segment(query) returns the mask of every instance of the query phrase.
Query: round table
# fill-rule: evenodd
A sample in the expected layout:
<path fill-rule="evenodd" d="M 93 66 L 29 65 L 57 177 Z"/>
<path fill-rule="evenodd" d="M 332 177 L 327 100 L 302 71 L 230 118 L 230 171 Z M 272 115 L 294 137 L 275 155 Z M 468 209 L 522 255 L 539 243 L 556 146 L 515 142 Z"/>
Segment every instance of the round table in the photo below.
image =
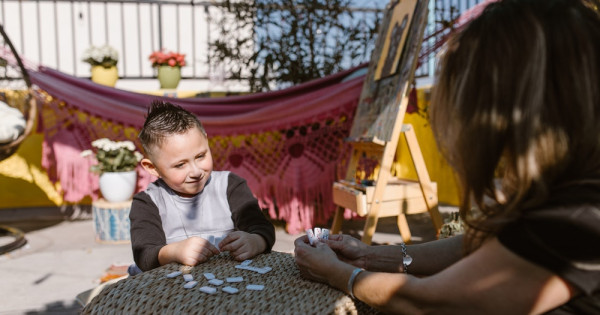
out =
<path fill-rule="evenodd" d="M 272 271 L 263 274 L 253 271 L 235 268 L 241 264 L 226 253 L 222 253 L 201 264 L 192 268 L 173 263 L 122 280 L 107 287 L 84 308 L 83 314 L 125 314 L 129 313 L 146 314 L 150 313 L 173 314 L 188 314 L 192 313 L 205 314 L 373 314 L 378 312 L 361 301 L 351 299 L 348 295 L 324 284 L 313 282 L 302 278 L 291 254 L 278 252 L 272 252 L 254 257 L 250 266 L 260 268 L 270 266 Z M 198 283 L 194 288 L 188 289 L 184 288 L 185 281 L 182 275 L 171 278 L 165 276 L 170 273 L 186 269 Z M 225 282 L 218 286 L 209 284 L 203 273 L 211 273 Z M 203 285 L 218 288 L 216 293 L 208 294 L 199 290 Z M 225 285 L 239 289 L 238 293 L 230 294 L 221 290 Z M 261 292 L 245 288 L 249 284 L 265 285 Z M 243 282 L 229 283 L 224 280 L 231 277 L 243 277 Z"/>

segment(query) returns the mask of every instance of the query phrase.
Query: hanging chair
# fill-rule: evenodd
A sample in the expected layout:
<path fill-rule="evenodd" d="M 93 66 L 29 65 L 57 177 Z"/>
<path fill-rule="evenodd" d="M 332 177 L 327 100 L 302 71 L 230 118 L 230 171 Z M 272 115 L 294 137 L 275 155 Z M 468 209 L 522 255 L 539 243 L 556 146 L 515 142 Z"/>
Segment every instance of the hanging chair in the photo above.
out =
<path fill-rule="evenodd" d="M 3 111 L 0 118 L 6 119 L 8 115 L 22 119 L 20 115 L 15 115 L 15 109 L 19 111 L 25 121 L 23 131 L 19 133 L 15 133 L 16 137 L 9 141 L 0 143 L 0 161 L 4 160 L 16 152 L 20 145 L 32 131 L 37 113 L 37 106 L 31 91 L 31 83 L 27 72 L 19 56 L 4 30 L 3 26 L 0 23 L 0 101 L 2 101 Z M 7 226 L 0 225 L 0 235 L 3 240 L 0 244 L 0 255 L 19 248 L 26 244 L 25 234 L 19 229 Z M 5 243 L 6 236 L 12 237 L 12 241 Z M 6 104 L 10 107 L 5 108 Z"/>
<path fill-rule="evenodd" d="M 21 112 L 25 121 L 25 125 L 21 134 L 8 142 L 0 143 L 0 161 L 4 160 L 16 152 L 20 145 L 27 137 L 31 133 L 37 114 L 37 106 L 31 90 L 31 84 L 28 73 L 24 66 L 22 61 L 4 30 L 3 26 L 0 23 L 0 31 L 1 35 L 0 42 L 0 101 L 5 103 Z"/>

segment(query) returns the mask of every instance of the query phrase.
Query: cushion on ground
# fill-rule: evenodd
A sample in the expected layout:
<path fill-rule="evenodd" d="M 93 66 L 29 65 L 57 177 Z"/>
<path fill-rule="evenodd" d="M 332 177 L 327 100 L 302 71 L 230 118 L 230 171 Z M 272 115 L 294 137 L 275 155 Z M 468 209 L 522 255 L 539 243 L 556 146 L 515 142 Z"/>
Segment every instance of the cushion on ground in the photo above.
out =
<path fill-rule="evenodd" d="M 7 143 L 13 141 L 25 132 L 26 121 L 23 115 L 19 110 L 8 105 L 7 103 L 0 101 L 0 143 Z"/>

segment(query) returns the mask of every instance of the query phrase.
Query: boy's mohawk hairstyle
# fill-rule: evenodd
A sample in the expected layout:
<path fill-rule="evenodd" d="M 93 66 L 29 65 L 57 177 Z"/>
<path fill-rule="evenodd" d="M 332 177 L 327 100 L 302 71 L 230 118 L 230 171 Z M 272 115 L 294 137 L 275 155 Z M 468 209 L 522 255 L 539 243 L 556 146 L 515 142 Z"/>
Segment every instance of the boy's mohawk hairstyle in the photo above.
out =
<path fill-rule="evenodd" d="M 149 108 L 144 127 L 151 125 L 156 132 L 160 132 L 168 134 L 185 132 L 185 131 L 194 126 L 198 127 L 204 134 L 205 132 L 201 123 L 195 115 L 180 106 L 161 100 L 153 100 Z"/>
<path fill-rule="evenodd" d="M 150 147 L 161 143 L 166 136 L 185 132 L 191 128 L 196 127 L 206 136 L 206 133 L 199 119 L 193 114 L 180 106 L 161 100 L 155 100 L 151 102 L 143 127 L 138 137 L 148 155 L 150 152 Z"/>
<path fill-rule="evenodd" d="M 165 101 L 159 100 L 152 101 L 147 113 L 146 122 L 154 121 L 158 116 L 163 121 L 170 121 L 189 120 L 190 116 L 194 116 L 180 106 Z"/>
<path fill-rule="evenodd" d="M 160 115 L 165 112 L 170 110 L 173 107 L 180 107 L 175 105 L 164 101 L 158 100 L 153 100 L 150 105 L 148 109 L 146 119 L 147 121 L 156 116 Z"/>

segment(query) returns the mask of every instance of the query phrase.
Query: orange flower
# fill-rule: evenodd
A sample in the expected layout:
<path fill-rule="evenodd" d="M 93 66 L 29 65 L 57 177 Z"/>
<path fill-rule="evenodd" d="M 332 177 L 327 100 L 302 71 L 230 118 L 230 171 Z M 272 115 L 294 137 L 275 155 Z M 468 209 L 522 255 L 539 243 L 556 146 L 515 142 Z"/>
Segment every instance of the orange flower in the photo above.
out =
<path fill-rule="evenodd" d="M 153 67 L 156 67 L 164 65 L 168 65 L 172 67 L 179 66 L 177 67 L 182 67 L 186 65 L 185 58 L 185 54 L 182 54 L 170 51 L 167 51 L 163 49 L 162 50 L 153 52 L 149 57 Z"/>

